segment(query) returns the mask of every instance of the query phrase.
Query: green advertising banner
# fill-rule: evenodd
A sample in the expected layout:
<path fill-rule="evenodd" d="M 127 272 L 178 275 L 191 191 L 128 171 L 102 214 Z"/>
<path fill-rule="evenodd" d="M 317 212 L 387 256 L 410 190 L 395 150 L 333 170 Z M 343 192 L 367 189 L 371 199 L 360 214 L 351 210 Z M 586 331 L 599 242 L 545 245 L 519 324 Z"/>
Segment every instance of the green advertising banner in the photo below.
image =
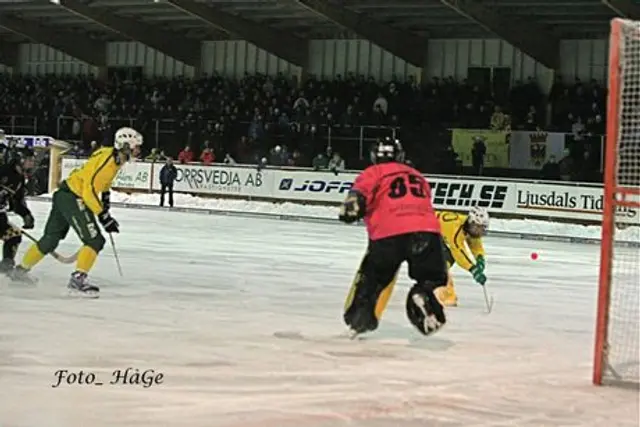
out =
<path fill-rule="evenodd" d="M 472 151 L 474 143 L 477 137 L 482 140 L 486 147 L 486 152 L 484 168 L 509 168 L 509 137 L 510 133 L 505 131 L 480 130 L 472 129 L 453 129 L 452 134 L 452 145 L 453 149 L 458 155 L 464 166 L 472 166 Z"/>

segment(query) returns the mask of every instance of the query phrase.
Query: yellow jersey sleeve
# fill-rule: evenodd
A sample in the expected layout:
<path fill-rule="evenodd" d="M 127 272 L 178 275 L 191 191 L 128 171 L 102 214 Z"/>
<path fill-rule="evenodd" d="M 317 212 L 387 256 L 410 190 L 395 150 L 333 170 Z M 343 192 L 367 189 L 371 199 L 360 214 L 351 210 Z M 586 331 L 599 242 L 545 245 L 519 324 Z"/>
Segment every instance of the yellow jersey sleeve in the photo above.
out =
<path fill-rule="evenodd" d="M 485 252 L 483 244 L 482 239 L 481 237 L 474 237 L 468 236 L 467 239 L 467 243 L 471 252 L 476 259 L 480 256 L 485 257 Z"/>
<path fill-rule="evenodd" d="M 453 258 L 458 265 L 465 270 L 469 270 L 475 265 L 475 261 L 470 254 L 471 248 L 467 249 L 468 236 L 463 227 L 468 215 L 460 214 L 455 212 L 441 211 L 436 213 L 440 221 L 443 238 L 449 249 Z"/>
<path fill-rule="evenodd" d="M 101 193 L 110 190 L 113 181 L 117 175 L 121 167 L 116 158 L 113 147 L 105 147 L 99 149 L 92 154 L 84 165 L 72 171 L 65 181 L 70 190 L 77 196 L 82 199 L 86 206 L 96 215 L 103 211 L 103 206 L 101 198 Z"/>

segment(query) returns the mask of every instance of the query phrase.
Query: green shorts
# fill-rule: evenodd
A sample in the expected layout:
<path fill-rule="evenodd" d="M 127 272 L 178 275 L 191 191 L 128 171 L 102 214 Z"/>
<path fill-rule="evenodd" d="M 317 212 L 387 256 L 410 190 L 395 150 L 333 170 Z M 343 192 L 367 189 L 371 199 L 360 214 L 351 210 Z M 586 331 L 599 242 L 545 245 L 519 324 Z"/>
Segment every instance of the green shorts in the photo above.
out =
<path fill-rule="evenodd" d="M 41 252 L 46 254 L 52 252 L 57 247 L 58 243 L 66 237 L 70 228 L 73 228 L 83 244 L 92 247 L 97 253 L 104 247 L 105 241 L 97 224 L 96 217 L 90 209 L 86 207 L 82 199 L 78 197 L 63 183 L 59 189 L 53 194 L 52 207 L 46 223 L 43 237 L 39 240 L 38 245 Z"/>

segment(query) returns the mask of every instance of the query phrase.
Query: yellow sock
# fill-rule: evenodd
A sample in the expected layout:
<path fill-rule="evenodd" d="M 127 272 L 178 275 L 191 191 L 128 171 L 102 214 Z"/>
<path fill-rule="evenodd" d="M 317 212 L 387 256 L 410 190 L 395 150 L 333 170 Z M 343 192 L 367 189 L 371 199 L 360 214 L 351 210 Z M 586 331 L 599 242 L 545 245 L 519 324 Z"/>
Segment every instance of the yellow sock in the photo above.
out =
<path fill-rule="evenodd" d="M 83 246 L 79 251 L 76 265 L 76 269 L 81 272 L 86 273 L 90 271 L 94 264 L 97 258 L 97 252 L 92 248 L 88 246 Z"/>
<path fill-rule="evenodd" d="M 40 262 L 45 256 L 38 248 L 37 244 L 32 244 L 24 255 L 22 259 L 21 266 L 26 269 L 30 269 Z"/>

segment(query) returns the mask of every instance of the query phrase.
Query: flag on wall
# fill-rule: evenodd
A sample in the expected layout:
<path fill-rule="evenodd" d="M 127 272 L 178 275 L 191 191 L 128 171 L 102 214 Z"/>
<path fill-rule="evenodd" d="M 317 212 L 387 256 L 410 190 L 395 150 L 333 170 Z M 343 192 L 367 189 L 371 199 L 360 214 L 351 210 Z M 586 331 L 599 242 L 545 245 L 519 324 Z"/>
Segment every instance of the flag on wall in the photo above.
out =
<path fill-rule="evenodd" d="M 510 167 L 516 169 L 527 169 L 540 170 L 549 159 L 553 157 L 559 162 L 564 156 L 566 133 L 535 131 L 514 131 L 511 135 L 509 163 Z"/>

